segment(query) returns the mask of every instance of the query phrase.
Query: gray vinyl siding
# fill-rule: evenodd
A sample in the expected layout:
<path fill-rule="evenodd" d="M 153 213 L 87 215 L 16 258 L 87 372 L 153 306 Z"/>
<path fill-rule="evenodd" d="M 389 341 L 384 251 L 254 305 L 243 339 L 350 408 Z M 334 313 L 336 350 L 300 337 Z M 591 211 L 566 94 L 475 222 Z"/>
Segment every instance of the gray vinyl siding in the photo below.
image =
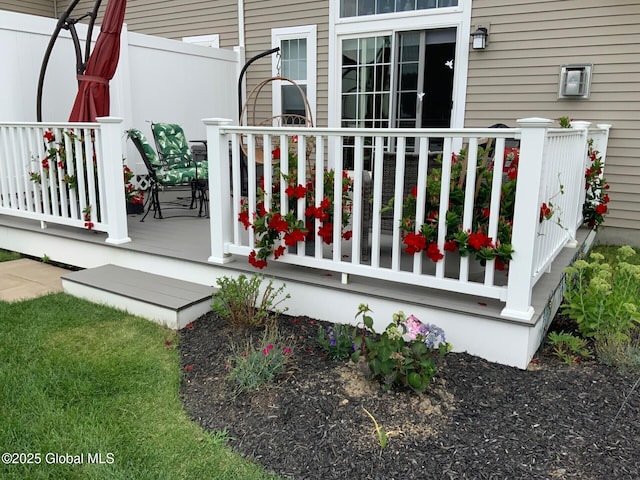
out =
<path fill-rule="evenodd" d="M 472 25 L 489 26 L 489 43 L 485 51 L 470 51 L 465 125 L 470 127 L 504 123 L 514 127 L 517 118 L 536 116 L 550 118 L 564 116 L 596 123 L 609 123 L 613 125 L 608 149 L 605 176 L 610 184 L 610 211 L 604 225 L 613 229 L 640 229 L 640 84 L 640 2 L 627 0 L 521 0 L 513 3 L 500 0 L 473 0 Z M 560 66 L 571 63 L 592 63 L 593 67 L 590 99 L 585 100 L 561 100 L 557 98 Z"/>
<path fill-rule="evenodd" d="M 221 48 L 231 48 L 239 44 L 238 33 L 238 0 L 217 0 L 213 2 L 209 0 L 176 0 L 160 2 L 156 0 L 128 0 L 125 18 L 129 31 L 145 34 L 180 40 L 184 37 L 190 36 L 219 34 Z M 75 11 L 79 12 L 92 9 L 94 0 L 82 0 L 78 5 Z M 103 1 L 100 10 L 97 23 L 99 23 L 107 3 Z"/>
<path fill-rule="evenodd" d="M 2 0 L 0 3 L 0 10 L 4 10 L 14 12 L 26 14 L 37 15 L 47 17 L 54 17 L 53 0 Z"/>
<path fill-rule="evenodd" d="M 328 31 L 329 5 L 328 1 L 308 0 L 297 1 L 293 9 L 291 3 L 278 0 L 245 0 L 246 59 L 271 48 L 271 29 L 309 25 L 317 25 L 317 75 L 316 84 L 317 92 L 316 115 L 314 121 L 316 126 L 327 126 L 328 122 L 327 100 L 328 94 Z M 248 92 L 262 80 L 273 77 L 271 58 L 265 57 L 252 65 L 247 73 L 247 88 Z M 266 93 L 259 96 L 256 116 L 265 119 L 270 118 L 272 114 L 271 99 Z"/>

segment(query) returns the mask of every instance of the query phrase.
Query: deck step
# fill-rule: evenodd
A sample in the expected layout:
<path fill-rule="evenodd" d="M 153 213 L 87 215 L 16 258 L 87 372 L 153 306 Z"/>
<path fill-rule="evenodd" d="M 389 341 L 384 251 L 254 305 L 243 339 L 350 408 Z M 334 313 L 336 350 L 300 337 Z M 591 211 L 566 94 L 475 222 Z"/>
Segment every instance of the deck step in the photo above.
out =
<path fill-rule="evenodd" d="M 74 296 L 122 309 L 173 329 L 179 329 L 211 310 L 212 295 L 217 290 L 213 287 L 175 279 L 109 264 L 66 274 L 61 277 L 64 291 Z"/>

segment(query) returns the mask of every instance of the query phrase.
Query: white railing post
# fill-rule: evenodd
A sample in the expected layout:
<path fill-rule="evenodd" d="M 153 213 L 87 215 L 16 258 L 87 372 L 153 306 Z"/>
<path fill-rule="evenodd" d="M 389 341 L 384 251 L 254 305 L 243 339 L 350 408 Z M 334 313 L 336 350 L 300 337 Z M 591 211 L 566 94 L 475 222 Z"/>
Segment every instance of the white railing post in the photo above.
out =
<path fill-rule="evenodd" d="M 106 204 L 105 209 L 107 220 L 107 229 L 108 237 L 105 243 L 116 244 L 123 244 L 131 241 L 128 235 L 125 195 L 123 175 L 123 151 L 122 147 L 123 129 L 123 119 L 115 117 L 101 117 L 96 119 L 100 125 L 102 145 L 102 156 L 104 176 L 104 185 L 105 189 L 104 196 Z"/>
<path fill-rule="evenodd" d="M 593 144 L 593 148 L 599 152 L 600 154 L 603 166 L 605 165 L 606 161 L 606 155 L 610 130 L 612 126 L 611 124 L 596 124 L 599 131 L 591 136 L 594 140 Z"/>
<path fill-rule="evenodd" d="M 229 146 L 225 135 L 221 132 L 221 128 L 232 123 L 230 119 L 211 118 L 202 120 L 206 127 L 208 158 L 209 167 L 208 171 L 209 191 L 209 205 L 211 236 L 211 255 L 207 261 L 220 264 L 229 263 L 232 259 L 227 250 L 227 245 L 232 242 L 233 226 L 233 214 L 230 181 Z M 238 197 L 241 192 L 234 192 Z"/>
<path fill-rule="evenodd" d="M 506 307 L 501 311 L 501 316 L 523 320 L 528 320 L 532 318 L 534 312 L 531 301 L 533 282 L 532 276 L 534 257 L 534 249 L 540 210 L 539 199 L 540 186 L 542 175 L 542 162 L 548 126 L 552 125 L 552 120 L 541 118 L 529 118 L 516 121 L 521 127 L 521 141 L 514 212 L 512 244 L 515 251 L 509 269 Z"/>

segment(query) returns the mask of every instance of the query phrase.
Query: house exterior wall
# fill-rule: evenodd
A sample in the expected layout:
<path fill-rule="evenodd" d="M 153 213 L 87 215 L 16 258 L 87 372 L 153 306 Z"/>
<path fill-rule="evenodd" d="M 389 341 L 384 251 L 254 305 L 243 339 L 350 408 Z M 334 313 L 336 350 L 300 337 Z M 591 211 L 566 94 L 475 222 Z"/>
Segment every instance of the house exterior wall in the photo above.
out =
<path fill-rule="evenodd" d="M 54 9 L 52 0 L 0 0 L 0 10 L 4 10 L 14 12 L 49 17 L 54 17 Z"/>
<path fill-rule="evenodd" d="M 514 127 L 516 118 L 531 116 L 557 118 L 561 116 L 613 125 L 607 155 L 605 176 L 610 185 L 610 211 L 599 239 L 609 242 L 630 242 L 639 245 L 640 215 L 638 191 L 640 183 L 640 41 L 640 3 L 626 0 L 564 0 L 542 0 L 522 2 L 505 2 L 501 0 L 473 0 L 472 30 L 479 25 L 489 27 L 488 45 L 484 51 L 470 51 L 465 126 L 470 127 L 504 123 Z M 590 98 L 577 100 L 558 99 L 558 87 L 561 64 L 588 63 L 593 64 Z"/>

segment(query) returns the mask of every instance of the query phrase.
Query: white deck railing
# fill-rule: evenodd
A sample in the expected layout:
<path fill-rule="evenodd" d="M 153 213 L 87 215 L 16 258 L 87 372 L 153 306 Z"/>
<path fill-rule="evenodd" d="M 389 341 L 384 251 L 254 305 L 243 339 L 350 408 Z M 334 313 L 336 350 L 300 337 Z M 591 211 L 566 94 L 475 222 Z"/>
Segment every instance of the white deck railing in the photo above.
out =
<path fill-rule="evenodd" d="M 574 240 L 582 207 L 588 124 L 582 123 L 571 129 L 550 129 L 551 120 L 527 119 L 518 122 L 521 127 L 513 129 L 449 129 L 435 130 L 232 127 L 227 120 L 205 119 L 209 146 L 212 254 L 210 261 L 220 263 L 231 261 L 233 255 L 247 256 L 254 249 L 255 235 L 251 228 L 246 232 L 238 221 L 242 189 L 241 142 L 248 158 L 248 186 L 258 186 L 261 167 L 266 178 L 270 178 L 275 164 L 269 153 L 275 145 L 297 145 L 292 161 L 296 163 L 298 181 L 303 184 L 310 174 L 316 191 L 322 193 L 324 168 L 329 167 L 340 173 L 345 166 L 344 144 L 353 145 L 351 171 L 354 187 L 351 222 L 353 235 L 348 242 L 342 241 L 339 218 L 334 218 L 333 239 L 330 252 L 322 248 L 318 236 L 312 253 L 299 244 L 295 252 L 282 255 L 277 262 L 293 264 L 350 274 L 493 298 L 506 302 L 502 316 L 528 320 L 533 314 L 531 295 L 533 286 L 565 245 Z M 502 172 L 506 141 L 519 140 L 519 161 L 511 243 L 515 251 L 509 265 L 508 277 L 496 270 L 495 260 L 486 261 L 479 278 L 470 279 L 469 270 L 477 262 L 465 256 L 459 260 L 459 273 L 452 275 L 447 271 L 446 262 L 452 262 L 449 254 L 435 264 L 422 254 L 410 258 L 404 253 L 400 228 L 383 231 L 382 209 L 387 199 L 394 197 L 392 226 L 400 225 L 403 200 L 412 184 L 417 186 L 417 206 L 425 203 L 428 172 L 434 167 L 435 155 L 429 151 L 430 140 L 443 138 L 441 185 L 437 222 L 437 246 L 443 254 L 447 231 L 446 216 L 449 204 L 452 156 L 464 146 L 467 151 L 463 228 L 468 229 L 473 224 L 474 194 L 479 145 L 493 138 L 493 171 Z M 488 222 L 488 236 L 497 239 L 502 188 L 507 175 L 493 175 Z M 555 216 L 550 220 L 540 221 L 541 202 L 553 202 Z M 249 187 L 246 197 L 250 219 L 256 211 L 257 190 Z M 337 174 L 333 198 L 337 201 L 334 210 L 339 217 L 342 182 Z M 368 188 L 364 161 L 369 156 L 373 184 Z M 416 224 L 421 225 L 427 213 L 423 207 L 417 207 Z M 289 167 L 284 148 L 279 169 L 286 173 Z M 304 199 L 298 201 L 298 219 L 304 220 Z M 601 149 L 609 129 L 598 129 Z M 264 182 L 267 201 L 272 194 L 270 182 Z M 407 155 L 408 145 L 415 145 L 415 154 Z M 287 200 L 283 199 L 282 212 L 288 212 Z M 369 203 L 373 218 L 366 219 Z M 321 224 L 316 220 L 313 236 Z M 255 161 L 264 155 L 264 165 Z"/>
<path fill-rule="evenodd" d="M 108 232 L 107 242 L 117 244 L 128 242 L 122 162 L 122 119 L 105 117 L 96 123 L 0 123 L 0 214 L 9 215 L 40 221 L 43 228 L 49 223 Z"/>

